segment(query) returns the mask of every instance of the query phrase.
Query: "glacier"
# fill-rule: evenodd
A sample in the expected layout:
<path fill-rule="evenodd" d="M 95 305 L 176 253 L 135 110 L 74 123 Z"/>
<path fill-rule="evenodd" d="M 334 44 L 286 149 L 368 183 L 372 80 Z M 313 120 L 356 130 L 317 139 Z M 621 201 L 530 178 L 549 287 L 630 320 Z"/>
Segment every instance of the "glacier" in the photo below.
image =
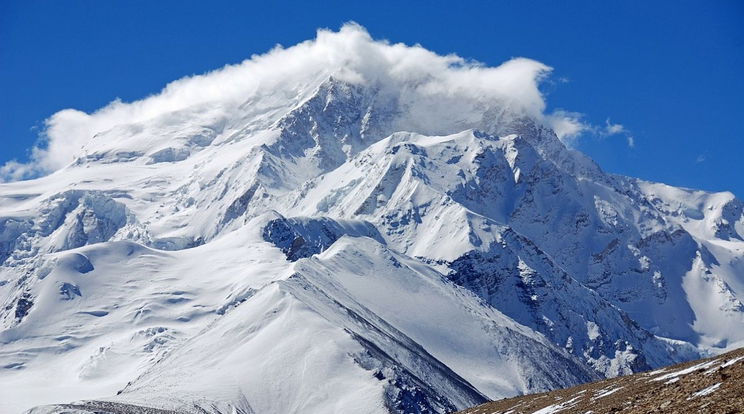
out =
<path fill-rule="evenodd" d="M 114 412 L 251 413 L 443 413 L 495 399 L 570 386 L 593 380 L 638 372 L 744 346 L 744 203 L 732 194 L 697 191 L 606 173 L 589 158 L 565 145 L 551 127 L 538 86 L 549 67 L 521 58 L 493 68 L 414 47 L 375 40 L 353 23 L 337 32 L 320 31 L 317 39 L 255 57 L 241 64 L 171 84 L 162 93 L 131 104 L 116 102 L 90 115 L 62 110 L 48 122 L 49 145 L 36 161 L 45 174 L 30 180 L 0 183 L 0 412 L 94 412 L 102 407 Z"/>

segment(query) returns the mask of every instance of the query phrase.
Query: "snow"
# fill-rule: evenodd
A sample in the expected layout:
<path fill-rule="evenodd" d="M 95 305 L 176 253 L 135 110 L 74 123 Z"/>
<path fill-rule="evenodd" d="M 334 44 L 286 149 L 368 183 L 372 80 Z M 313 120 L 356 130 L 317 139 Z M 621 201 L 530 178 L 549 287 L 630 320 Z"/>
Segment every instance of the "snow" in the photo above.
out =
<path fill-rule="evenodd" d="M 688 400 L 708 395 L 714 392 L 719 389 L 722 384 L 723 383 L 717 383 L 713 385 L 696 392 L 692 394 L 692 396 L 688 398 Z"/>
<path fill-rule="evenodd" d="M 739 356 L 741 357 L 736 357 L 729 360 L 728 360 L 721 365 L 720 368 L 725 368 L 733 365 L 742 360 L 744 360 L 744 356 Z"/>
<path fill-rule="evenodd" d="M 416 262 L 412 262 L 394 254 L 372 240 L 343 238 L 315 260 L 297 264 L 296 270 L 311 280 L 339 287 L 363 306 L 413 340 L 491 399 L 522 393 L 539 388 L 550 389 L 550 383 L 540 384 L 539 378 L 548 377 L 554 363 L 564 368 L 577 369 L 568 361 L 568 356 L 554 350 L 544 338 L 516 324 L 497 311 L 482 308 L 475 297 L 467 292 L 447 284 L 441 284 L 442 275 Z M 512 357 L 510 350 L 494 348 L 494 344 L 507 338 L 513 345 L 531 349 L 530 353 L 539 364 Z M 579 371 L 567 373 L 568 378 L 554 381 L 570 383 L 589 375 Z M 515 386 L 532 381 L 533 387 Z M 331 275 L 332 281 L 323 282 Z"/>
<path fill-rule="evenodd" d="M 619 387 L 615 388 L 612 388 L 608 390 L 601 390 L 594 395 L 592 399 L 597 399 L 605 397 L 610 395 L 614 393 L 623 388 L 624 387 Z"/>
<path fill-rule="evenodd" d="M 720 361 L 714 360 L 710 360 L 712 361 L 703 362 L 681 370 L 673 371 L 668 373 L 651 379 L 653 381 L 663 381 L 682 376 L 692 373 L 699 370 L 704 370 L 716 365 Z"/>
<path fill-rule="evenodd" d="M 595 340 L 601 336 L 599 330 L 599 326 L 595 323 L 591 321 L 587 321 L 587 334 L 590 340 Z"/>
<path fill-rule="evenodd" d="M 552 414 L 569 409 L 582 397 L 578 396 L 566 401 L 562 403 L 550 405 L 534 412 L 533 414 Z"/>

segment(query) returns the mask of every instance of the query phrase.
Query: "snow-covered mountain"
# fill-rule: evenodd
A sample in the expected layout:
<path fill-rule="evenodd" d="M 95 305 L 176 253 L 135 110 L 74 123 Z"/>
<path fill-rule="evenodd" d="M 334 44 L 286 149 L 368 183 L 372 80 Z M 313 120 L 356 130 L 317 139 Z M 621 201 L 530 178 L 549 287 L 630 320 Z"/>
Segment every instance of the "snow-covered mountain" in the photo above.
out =
<path fill-rule="evenodd" d="M 91 115 L 67 109 L 48 120 L 49 143 L 26 168 L 54 171 L 37 179 L 0 184 L 0 409 L 11 412 L 82 399 L 183 412 L 237 413 L 348 412 L 448 412 L 497 398 L 564 387 L 591 380 L 649 369 L 744 345 L 744 204 L 729 193 L 706 193 L 607 174 L 585 156 L 566 147 L 557 135 L 560 114 L 546 114 L 537 83 L 549 69 L 538 62 L 518 58 L 494 69 L 409 46 L 373 41 L 362 28 L 349 24 L 337 32 L 320 31 L 316 40 L 271 52 L 209 74 L 177 81 L 157 95 L 132 103 L 115 102 Z M 35 413 L 58 412 L 62 407 L 34 408 Z"/>

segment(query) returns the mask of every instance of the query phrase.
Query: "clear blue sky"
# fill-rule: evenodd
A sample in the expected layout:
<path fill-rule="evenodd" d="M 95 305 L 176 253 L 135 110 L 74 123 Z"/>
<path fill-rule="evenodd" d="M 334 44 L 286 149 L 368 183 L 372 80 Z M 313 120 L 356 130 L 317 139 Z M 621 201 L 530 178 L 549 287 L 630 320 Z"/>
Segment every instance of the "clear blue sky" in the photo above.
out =
<path fill-rule="evenodd" d="M 375 38 L 386 38 L 393 42 L 418 43 L 440 53 L 455 53 L 493 66 L 517 55 L 532 58 L 554 67 L 553 81 L 545 85 L 549 106 L 583 113 L 592 124 L 603 125 L 606 119 L 623 124 L 634 135 L 636 147 L 629 148 L 624 137 L 584 136 L 577 147 L 595 159 L 605 170 L 683 186 L 714 190 L 730 190 L 744 198 L 744 1 L 456 1 L 366 2 L 332 1 L 262 2 L 132 1 L 60 1 L 0 0 L 0 162 L 26 159 L 45 118 L 68 106 L 90 112 L 118 97 L 128 102 L 158 91 L 169 81 L 237 62 L 280 43 L 286 46 L 314 37 L 317 27 L 337 28 L 350 19 L 364 25 Z"/>

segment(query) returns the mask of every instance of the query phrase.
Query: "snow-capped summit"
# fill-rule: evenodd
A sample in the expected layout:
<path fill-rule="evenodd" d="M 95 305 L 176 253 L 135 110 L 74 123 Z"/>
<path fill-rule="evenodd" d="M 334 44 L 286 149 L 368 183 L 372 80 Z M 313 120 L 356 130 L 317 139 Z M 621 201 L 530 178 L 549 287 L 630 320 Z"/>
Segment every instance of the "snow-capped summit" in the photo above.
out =
<path fill-rule="evenodd" d="M 320 31 L 316 39 L 168 85 L 161 93 L 133 103 L 115 102 L 92 114 L 66 109 L 48 120 L 48 143 L 24 169 L 47 174 L 32 180 L 0 184 L 0 406 L 3 411 L 61 412 L 73 400 L 97 400 L 123 410 L 134 405 L 183 412 L 239 413 L 342 412 L 448 412 L 493 399 L 645 370 L 744 345 L 744 205 L 731 194 L 687 190 L 604 173 L 594 162 L 563 144 L 554 127 L 561 114 L 547 114 L 537 84 L 550 68 L 529 59 L 516 59 L 494 68 L 410 46 L 374 41 L 361 27 L 348 24 L 338 32 Z"/>

